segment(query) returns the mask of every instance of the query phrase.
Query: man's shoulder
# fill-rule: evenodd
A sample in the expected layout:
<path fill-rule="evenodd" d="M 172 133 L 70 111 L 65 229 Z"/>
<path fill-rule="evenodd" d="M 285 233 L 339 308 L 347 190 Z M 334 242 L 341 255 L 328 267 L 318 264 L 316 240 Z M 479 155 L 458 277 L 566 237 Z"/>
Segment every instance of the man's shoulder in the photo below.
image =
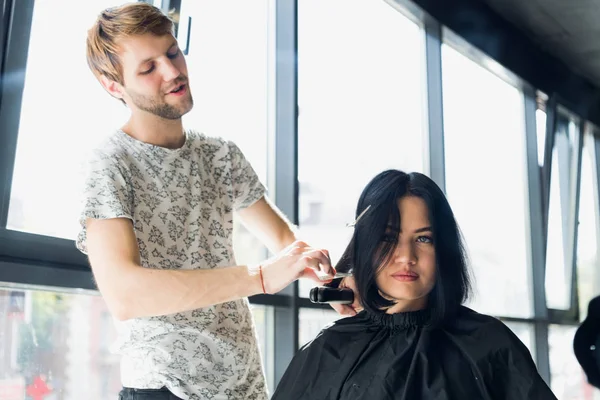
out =
<path fill-rule="evenodd" d="M 109 160 L 119 160 L 125 158 L 128 152 L 126 147 L 118 131 L 114 131 L 98 142 L 95 146 L 90 149 L 90 161 Z"/>
<path fill-rule="evenodd" d="M 192 147 L 203 153 L 208 155 L 223 152 L 230 153 L 233 148 L 237 147 L 234 142 L 221 136 L 212 136 L 198 131 L 188 130 L 188 137 L 191 141 Z"/>

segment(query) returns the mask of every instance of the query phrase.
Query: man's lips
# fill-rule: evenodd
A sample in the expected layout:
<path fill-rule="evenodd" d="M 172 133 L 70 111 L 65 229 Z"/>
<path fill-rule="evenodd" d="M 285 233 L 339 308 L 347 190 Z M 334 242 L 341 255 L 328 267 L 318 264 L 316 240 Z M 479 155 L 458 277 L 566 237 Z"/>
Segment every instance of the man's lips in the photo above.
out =
<path fill-rule="evenodd" d="M 172 89 L 167 92 L 167 94 L 178 94 L 185 89 L 186 89 L 187 84 L 186 83 L 182 83 L 177 86 L 173 87 Z"/>

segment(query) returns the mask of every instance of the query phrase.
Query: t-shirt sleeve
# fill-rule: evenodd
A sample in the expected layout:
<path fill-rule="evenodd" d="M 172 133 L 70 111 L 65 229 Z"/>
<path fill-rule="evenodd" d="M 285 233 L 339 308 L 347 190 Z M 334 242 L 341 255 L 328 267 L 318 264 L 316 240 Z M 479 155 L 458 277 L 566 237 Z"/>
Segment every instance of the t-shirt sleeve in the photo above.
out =
<path fill-rule="evenodd" d="M 79 250 L 87 255 L 86 236 L 87 238 L 86 222 L 88 218 L 97 219 L 127 218 L 133 220 L 132 213 L 132 194 L 131 189 L 128 185 L 123 169 L 116 156 L 99 153 L 95 153 L 89 162 L 85 177 L 82 198 L 82 207 L 80 215 L 80 230 L 75 244 Z"/>
<path fill-rule="evenodd" d="M 231 157 L 232 169 L 231 174 L 232 178 L 233 200 L 233 207 L 235 211 L 248 207 L 263 197 L 265 193 L 265 188 L 259 179 L 256 173 L 237 145 L 230 141 L 228 144 Z"/>

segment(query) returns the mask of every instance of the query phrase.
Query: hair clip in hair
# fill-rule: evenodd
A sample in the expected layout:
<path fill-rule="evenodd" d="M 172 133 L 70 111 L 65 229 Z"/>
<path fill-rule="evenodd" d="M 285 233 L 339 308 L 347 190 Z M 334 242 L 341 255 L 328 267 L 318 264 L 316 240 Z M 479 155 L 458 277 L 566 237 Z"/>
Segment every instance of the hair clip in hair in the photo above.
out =
<path fill-rule="evenodd" d="M 359 221 L 365 214 L 370 208 L 372 206 L 370 205 L 364 209 L 356 219 L 354 222 L 346 224 L 346 227 L 355 227 Z"/>

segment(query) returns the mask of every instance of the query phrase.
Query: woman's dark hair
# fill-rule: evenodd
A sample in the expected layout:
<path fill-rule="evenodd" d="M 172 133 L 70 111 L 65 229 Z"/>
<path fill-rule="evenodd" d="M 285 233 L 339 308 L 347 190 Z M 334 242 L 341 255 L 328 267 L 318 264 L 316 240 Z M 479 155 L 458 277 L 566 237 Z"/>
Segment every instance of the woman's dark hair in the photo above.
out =
<path fill-rule="evenodd" d="M 385 267 L 397 245 L 383 239 L 390 228 L 396 232 L 400 232 L 400 213 L 398 207 L 398 200 L 404 197 L 411 196 L 422 198 L 428 209 L 436 257 L 436 269 L 434 286 L 428 297 L 428 308 L 431 312 L 431 325 L 439 325 L 452 316 L 469 296 L 471 291 L 469 275 L 464 247 L 460 231 L 451 208 L 444 194 L 434 181 L 425 175 L 414 172 L 408 174 L 398 170 L 386 170 L 376 176 L 367 184 L 360 197 L 356 211 L 357 217 L 370 205 L 366 213 L 359 219 L 354 228 L 354 233 L 349 244 L 336 267 L 341 272 L 352 270 L 361 302 L 365 309 L 372 312 L 381 312 L 382 308 L 390 307 L 394 303 L 381 296 L 376 283 L 376 277 L 379 271 Z"/>

